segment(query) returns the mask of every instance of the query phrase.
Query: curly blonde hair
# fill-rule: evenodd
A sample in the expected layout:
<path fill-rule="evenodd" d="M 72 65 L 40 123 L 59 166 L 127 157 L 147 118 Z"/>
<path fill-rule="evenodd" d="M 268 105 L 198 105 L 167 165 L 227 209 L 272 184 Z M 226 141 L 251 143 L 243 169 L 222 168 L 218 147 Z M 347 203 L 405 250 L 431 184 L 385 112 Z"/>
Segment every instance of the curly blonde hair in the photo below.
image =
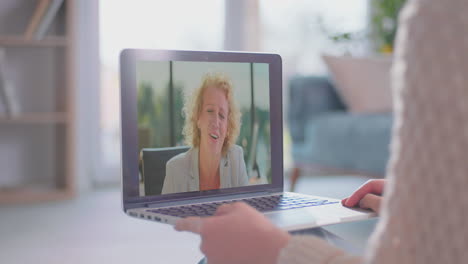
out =
<path fill-rule="evenodd" d="M 185 138 L 185 143 L 193 147 L 199 147 L 200 143 L 200 131 L 197 126 L 197 122 L 203 105 L 203 94 L 206 89 L 213 86 L 225 92 L 226 97 L 228 104 L 227 134 L 222 147 L 222 155 L 225 155 L 227 151 L 236 141 L 240 131 L 241 121 L 241 113 L 234 99 L 233 88 L 231 81 L 227 76 L 221 73 L 206 73 L 203 78 L 201 85 L 196 89 L 195 89 L 191 95 L 186 97 L 186 100 L 184 105 L 185 123 L 183 130 L 183 134 Z"/>

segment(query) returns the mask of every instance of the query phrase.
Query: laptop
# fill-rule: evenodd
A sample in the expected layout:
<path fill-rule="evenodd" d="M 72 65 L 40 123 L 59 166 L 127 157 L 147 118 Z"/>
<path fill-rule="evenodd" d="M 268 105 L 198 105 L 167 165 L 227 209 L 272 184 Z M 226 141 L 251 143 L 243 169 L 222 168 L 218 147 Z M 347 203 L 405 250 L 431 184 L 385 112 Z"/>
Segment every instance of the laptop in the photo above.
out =
<path fill-rule="evenodd" d="M 173 225 L 179 219 L 190 216 L 211 216 L 221 204 L 242 201 L 256 208 L 280 228 L 290 231 L 371 218 L 376 215 L 368 210 L 344 208 L 338 199 L 314 196 L 284 191 L 283 160 L 282 77 L 282 59 L 276 54 L 232 52 L 126 49 L 120 55 L 121 84 L 122 188 L 124 212 L 130 216 Z M 200 170 L 209 158 L 219 160 L 219 169 L 211 182 Z M 198 112 L 193 109 L 197 91 L 200 95 Z M 199 92 L 207 84 L 218 88 Z M 227 92 L 216 85 L 227 87 L 232 95 L 228 100 Z M 210 110 L 204 108 L 209 102 L 216 107 Z M 187 126 L 192 129 L 197 126 L 195 132 L 187 134 Z M 228 113 L 239 113 L 241 117 L 236 119 Z M 191 124 L 192 116 L 196 116 L 196 124 Z M 222 97 L 212 97 L 220 92 L 224 93 Z M 199 139 L 196 144 L 197 130 Z M 232 120 L 229 126 L 223 126 Z"/>

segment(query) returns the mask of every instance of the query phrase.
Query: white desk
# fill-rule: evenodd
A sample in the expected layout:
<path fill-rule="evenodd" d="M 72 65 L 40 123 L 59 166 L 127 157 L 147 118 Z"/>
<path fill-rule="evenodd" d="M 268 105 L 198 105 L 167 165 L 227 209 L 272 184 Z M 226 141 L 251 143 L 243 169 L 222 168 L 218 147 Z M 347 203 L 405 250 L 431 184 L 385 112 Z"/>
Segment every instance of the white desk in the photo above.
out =
<path fill-rule="evenodd" d="M 115 190 L 94 192 L 73 201 L 44 204 L 37 206 L 26 206 L 6 208 L 0 208 L 0 258 L 2 263 L 47 263 L 52 264 L 73 263 L 112 263 L 116 264 L 141 263 L 195 263 L 203 257 L 199 249 L 199 240 L 198 236 L 188 233 L 175 232 L 171 226 L 132 218 L 125 215 L 121 209 L 120 200 L 120 191 Z"/>

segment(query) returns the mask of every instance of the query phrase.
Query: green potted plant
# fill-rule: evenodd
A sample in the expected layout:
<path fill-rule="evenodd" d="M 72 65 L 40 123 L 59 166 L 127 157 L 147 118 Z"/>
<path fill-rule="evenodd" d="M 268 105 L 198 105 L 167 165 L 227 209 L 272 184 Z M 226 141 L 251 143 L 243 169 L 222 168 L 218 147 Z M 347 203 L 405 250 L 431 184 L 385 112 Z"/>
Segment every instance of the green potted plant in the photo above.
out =
<path fill-rule="evenodd" d="M 394 46 L 394 41 L 396 36 L 398 21 L 398 15 L 406 0 L 371 0 L 371 31 L 372 39 L 378 51 L 384 53 L 392 53 Z"/>
<path fill-rule="evenodd" d="M 370 0 L 370 30 L 359 32 L 334 32 L 323 25 L 323 23 L 320 19 L 319 22 L 324 33 L 328 35 L 330 40 L 331 40 L 336 44 L 346 47 L 346 53 L 352 53 L 352 46 L 364 43 L 366 40 L 370 40 L 375 50 L 380 53 L 392 53 L 397 30 L 399 13 L 406 0 Z"/>

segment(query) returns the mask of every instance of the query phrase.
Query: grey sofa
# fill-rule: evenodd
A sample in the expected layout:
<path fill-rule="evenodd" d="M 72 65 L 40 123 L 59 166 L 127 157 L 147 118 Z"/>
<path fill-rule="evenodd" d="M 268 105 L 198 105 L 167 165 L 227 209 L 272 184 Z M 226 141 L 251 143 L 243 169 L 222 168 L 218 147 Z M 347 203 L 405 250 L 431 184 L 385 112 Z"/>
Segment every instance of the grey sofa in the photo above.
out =
<path fill-rule="evenodd" d="M 333 83 L 325 76 L 296 76 L 289 81 L 289 102 L 287 111 L 289 131 L 292 141 L 292 153 L 294 168 L 291 178 L 291 189 L 293 190 L 298 179 L 306 168 L 313 174 L 357 174 L 375 177 L 384 177 L 386 166 L 389 156 L 389 144 L 393 119 L 391 113 L 355 114 L 348 112 L 336 92 Z"/>

